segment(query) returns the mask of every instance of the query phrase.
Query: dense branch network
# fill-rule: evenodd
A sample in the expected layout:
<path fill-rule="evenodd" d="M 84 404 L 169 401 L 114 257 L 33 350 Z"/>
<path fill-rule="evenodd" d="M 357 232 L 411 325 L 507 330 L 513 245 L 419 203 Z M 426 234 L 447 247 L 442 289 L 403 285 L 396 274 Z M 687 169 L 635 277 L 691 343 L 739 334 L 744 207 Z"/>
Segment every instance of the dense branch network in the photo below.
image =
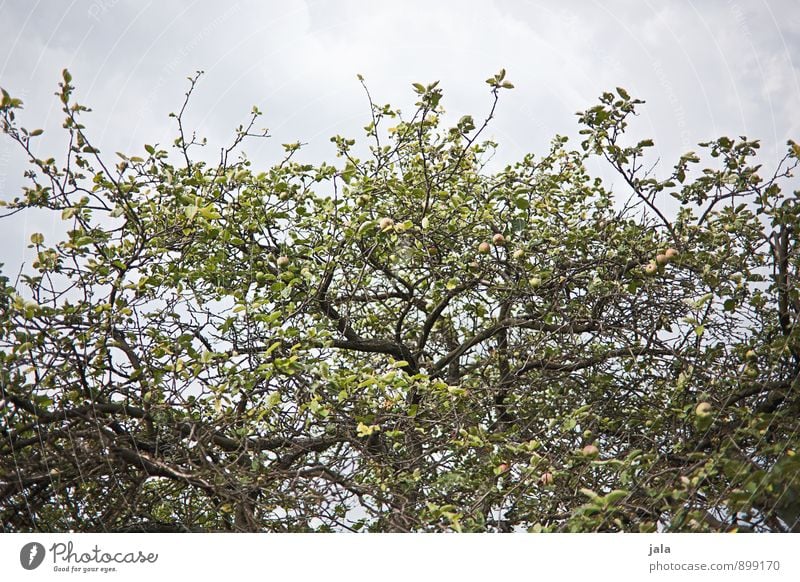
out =
<path fill-rule="evenodd" d="M 419 99 L 411 117 L 372 102 L 367 144 L 336 136 L 337 164 L 299 162 L 301 143 L 285 144 L 286 157 L 262 172 L 238 151 L 246 138 L 268 136 L 256 130 L 258 110 L 213 163 L 202 158 L 204 140 L 187 136 L 183 115 L 199 77 L 195 77 L 177 116 L 176 155 L 147 144 L 144 157 L 121 155 L 115 167 L 93 146 L 79 118 L 88 110 L 74 101 L 67 71 L 59 91 L 70 141 L 64 163 L 37 157 L 31 143 L 40 134 L 18 125 L 21 102 L 2 92 L 2 128 L 30 159 L 29 187 L 4 205 L 5 220 L 31 207 L 61 215 L 65 232 L 56 242 L 34 233 L 30 244 L 36 259 L 14 283 L 0 277 L 0 517 L 7 531 L 718 531 L 797 531 L 800 514 L 800 463 L 796 454 L 800 380 L 798 206 L 780 190 L 800 159 L 795 143 L 766 180 L 753 162 L 759 142 L 724 138 L 701 145 L 719 163 L 688 179 L 701 157 L 688 152 L 664 181 L 642 168 L 651 140 L 624 145 L 626 122 L 640 103 L 620 88 L 580 115 L 583 139 L 577 150 L 557 135 L 550 150 L 490 173 L 486 168 L 496 146 L 481 136 L 495 114 L 500 92 L 512 88 L 503 71 L 488 80 L 493 102 L 482 124 L 467 116 L 445 129 L 439 85 L 413 85 Z M 630 190 L 615 195 L 589 175 L 584 162 L 595 154 L 607 160 Z"/>

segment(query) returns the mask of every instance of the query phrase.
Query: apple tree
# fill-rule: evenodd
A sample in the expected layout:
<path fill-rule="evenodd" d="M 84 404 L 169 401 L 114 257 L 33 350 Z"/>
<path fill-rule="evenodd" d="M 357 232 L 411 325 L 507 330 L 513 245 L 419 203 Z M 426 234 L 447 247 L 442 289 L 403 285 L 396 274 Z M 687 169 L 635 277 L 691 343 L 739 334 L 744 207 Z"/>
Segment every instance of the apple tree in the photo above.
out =
<path fill-rule="evenodd" d="M 370 114 L 363 138 L 334 137 L 337 159 L 319 163 L 304 162 L 301 144 L 285 144 L 285 156 L 267 168 L 255 167 L 242 150 L 248 139 L 263 137 L 257 108 L 212 163 L 183 121 L 197 77 L 177 115 L 175 143 L 147 145 L 139 155 L 102 153 L 83 124 L 87 108 L 75 101 L 71 76 L 65 70 L 59 92 L 69 144 L 64 159 L 40 158 L 34 145 L 40 131 L 21 126 L 22 102 L 3 90 L 0 117 L 4 134 L 27 154 L 26 187 L 15 196 L 3 194 L 3 221 L 31 211 L 57 216 L 64 236 L 31 234 L 29 242 L 36 259 L 17 276 L 0 277 L 0 521 L 5 531 L 800 531 L 800 330 L 798 198 L 786 191 L 800 156 L 794 142 L 769 170 L 758 163 L 758 140 L 719 137 L 684 155 L 671 168 L 653 167 L 652 140 L 629 141 L 624 132 L 642 103 L 619 88 L 582 113 L 579 143 L 555 135 L 549 150 L 498 169 L 491 164 L 496 144 L 484 137 L 502 92 L 513 87 L 502 71 L 488 80 L 491 110 L 481 122 L 468 115 L 448 125 L 439 84 L 413 85 L 417 101 L 411 114 L 369 100 Z M 618 175 L 616 193 L 586 168 L 596 156 Z"/>

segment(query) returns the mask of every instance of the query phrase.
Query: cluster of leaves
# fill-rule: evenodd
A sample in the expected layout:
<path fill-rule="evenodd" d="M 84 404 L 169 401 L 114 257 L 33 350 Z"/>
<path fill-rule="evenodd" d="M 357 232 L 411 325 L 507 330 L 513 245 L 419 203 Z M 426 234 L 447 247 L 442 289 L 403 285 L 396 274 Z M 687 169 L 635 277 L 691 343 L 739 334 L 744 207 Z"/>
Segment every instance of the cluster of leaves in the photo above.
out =
<path fill-rule="evenodd" d="M 32 208 L 59 214 L 67 232 L 61 241 L 31 236 L 36 261 L 13 285 L 0 278 L 0 520 L 7 531 L 652 531 L 797 530 L 800 516 L 800 459 L 797 455 L 800 372 L 798 205 L 780 189 L 800 160 L 795 143 L 767 178 L 754 162 L 759 142 L 724 138 L 701 145 L 711 167 L 698 171 L 701 155 L 688 152 L 663 181 L 642 167 L 652 141 L 624 144 L 625 125 L 640 103 L 620 88 L 580 115 L 583 139 L 577 150 L 557 135 L 549 151 L 493 172 L 486 168 L 496 145 L 481 138 L 503 90 L 512 88 L 503 71 L 490 79 L 491 111 L 480 125 L 470 115 L 445 128 L 439 86 L 414 84 L 418 99 L 413 115 L 372 103 L 366 143 L 335 136 L 338 161 L 316 165 L 297 161 L 300 144 L 285 144 L 286 158 L 261 172 L 239 150 L 260 116 L 257 109 L 213 165 L 194 153 L 203 143 L 185 136 L 182 117 L 197 77 L 178 115 L 174 154 L 154 144 L 112 163 L 93 146 L 79 117 L 88 110 L 74 101 L 67 71 L 59 90 L 70 144 L 65 164 L 37 157 L 31 143 L 40 132 L 21 128 L 16 118 L 23 103 L 2 92 L 1 127 L 30 157 L 29 185 L 19 197 L 2 202 L 6 218 Z M 624 179 L 626 191 L 615 196 L 585 169 L 589 156 L 602 156 Z"/>

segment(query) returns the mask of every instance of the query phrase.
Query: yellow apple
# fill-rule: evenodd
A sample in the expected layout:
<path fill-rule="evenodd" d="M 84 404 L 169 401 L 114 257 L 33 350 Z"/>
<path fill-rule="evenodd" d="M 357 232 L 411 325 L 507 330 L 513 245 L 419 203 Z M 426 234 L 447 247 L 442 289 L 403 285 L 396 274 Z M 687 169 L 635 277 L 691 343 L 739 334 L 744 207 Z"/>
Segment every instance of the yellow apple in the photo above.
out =
<path fill-rule="evenodd" d="M 599 455 L 599 451 L 598 447 L 592 444 L 584 446 L 581 450 L 583 455 L 589 457 L 595 457 Z"/>

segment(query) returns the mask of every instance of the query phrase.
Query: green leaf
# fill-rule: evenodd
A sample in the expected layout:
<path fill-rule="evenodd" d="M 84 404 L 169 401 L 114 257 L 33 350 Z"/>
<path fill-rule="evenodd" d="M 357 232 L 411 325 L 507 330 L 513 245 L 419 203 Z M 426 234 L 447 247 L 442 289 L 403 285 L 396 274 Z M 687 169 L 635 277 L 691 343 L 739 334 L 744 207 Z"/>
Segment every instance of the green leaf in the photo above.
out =
<path fill-rule="evenodd" d="M 357 435 L 360 437 L 364 437 L 369 436 L 378 431 L 380 431 L 380 426 L 376 425 L 367 425 L 363 422 L 359 422 L 357 426 Z"/>
<path fill-rule="evenodd" d="M 201 216 L 207 220 L 212 220 L 222 218 L 222 215 L 215 209 L 213 205 L 208 205 L 198 209 L 197 213 Z"/>
<path fill-rule="evenodd" d="M 580 488 L 579 491 L 584 495 L 588 497 L 592 500 L 597 500 L 599 499 L 599 495 L 590 489 L 586 488 Z"/>
<path fill-rule="evenodd" d="M 623 499 L 629 495 L 629 492 L 624 490 L 614 490 L 602 497 L 603 506 L 609 506 Z"/>

